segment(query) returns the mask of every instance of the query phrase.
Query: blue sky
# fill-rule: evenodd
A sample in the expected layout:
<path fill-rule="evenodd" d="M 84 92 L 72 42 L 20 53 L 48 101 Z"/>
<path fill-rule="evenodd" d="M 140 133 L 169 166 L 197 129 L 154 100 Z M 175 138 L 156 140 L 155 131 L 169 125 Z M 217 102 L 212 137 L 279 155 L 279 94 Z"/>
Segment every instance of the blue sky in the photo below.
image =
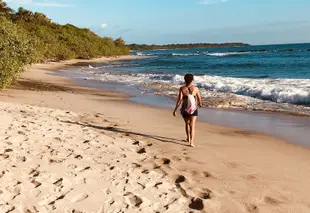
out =
<path fill-rule="evenodd" d="M 206 42 L 244 42 L 252 44 L 293 43 L 310 42 L 310 0 L 7 0 L 6 2 L 15 9 L 21 6 L 25 8 L 44 13 L 54 21 L 61 24 L 71 23 L 80 27 L 86 27 L 91 29 L 102 36 L 111 36 L 115 38 L 121 36 L 129 43 L 145 43 L 149 44 L 154 43 L 158 44 L 173 43 Z"/>

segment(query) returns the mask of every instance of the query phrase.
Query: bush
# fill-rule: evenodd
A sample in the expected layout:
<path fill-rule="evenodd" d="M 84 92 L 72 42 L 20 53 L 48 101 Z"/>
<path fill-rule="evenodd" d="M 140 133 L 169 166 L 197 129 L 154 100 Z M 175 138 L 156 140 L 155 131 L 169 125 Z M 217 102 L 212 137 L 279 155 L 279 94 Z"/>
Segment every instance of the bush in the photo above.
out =
<path fill-rule="evenodd" d="M 0 88 L 3 88 L 11 84 L 11 83 L 18 75 L 22 71 L 24 66 L 31 63 L 35 62 L 36 58 L 35 51 L 34 46 L 35 48 L 35 41 L 30 38 L 25 30 L 19 27 L 10 21 L 3 17 L 0 17 Z"/>
<path fill-rule="evenodd" d="M 34 13 L 31 11 L 20 8 L 15 12 L 10 8 L 1 0 L 0 1 L 0 88 L 4 88 L 11 84 L 22 70 L 25 65 L 33 63 L 42 62 L 50 60 L 64 60 L 76 58 L 81 59 L 90 59 L 102 56 L 115 56 L 129 54 L 129 49 L 122 38 L 114 39 L 107 37 L 100 37 L 88 29 L 76 27 L 70 24 L 65 25 L 61 25 L 54 23 L 42 13 Z"/>

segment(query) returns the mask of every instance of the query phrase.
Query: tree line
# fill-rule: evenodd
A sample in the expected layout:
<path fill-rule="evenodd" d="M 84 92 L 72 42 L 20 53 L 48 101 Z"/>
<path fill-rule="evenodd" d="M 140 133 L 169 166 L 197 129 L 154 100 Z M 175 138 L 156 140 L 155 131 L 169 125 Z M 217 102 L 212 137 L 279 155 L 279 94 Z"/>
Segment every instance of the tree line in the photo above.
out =
<path fill-rule="evenodd" d="M 42 13 L 33 12 L 20 7 L 17 12 L 12 9 L 4 2 L 0 0 L 0 89 L 9 86 L 23 70 L 25 66 L 29 64 L 50 61 L 55 61 L 71 59 L 90 59 L 102 56 L 116 56 L 129 54 L 130 49 L 125 43 L 123 39 L 119 38 L 114 40 L 109 37 L 101 37 L 97 35 L 89 29 L 83 28 L 79 28 L 70 24 L 62 25 L 53 22 Z"/>
<path fill-rule="evenodd" d="M 158 45 L 152 44 L 154 45 L 140 44 L 129 44 L 128 47 L 132 50 L 148 50 L 167 49 L 178 49 L 197 48 L 217 48 L 226 47 L 245 46 L 249 46 L 248 44 L 242 43 L 219 43 L 221 44 L 213 43 L 190 43 L 188 44 L 172 44 L 162 45 Z"/>

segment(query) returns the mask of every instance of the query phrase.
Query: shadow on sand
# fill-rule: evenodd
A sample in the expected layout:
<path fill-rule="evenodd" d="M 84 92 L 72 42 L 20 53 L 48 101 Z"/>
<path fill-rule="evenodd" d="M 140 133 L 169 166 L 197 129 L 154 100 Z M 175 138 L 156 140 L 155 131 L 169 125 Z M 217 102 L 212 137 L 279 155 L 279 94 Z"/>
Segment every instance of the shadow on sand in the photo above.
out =
<path fill-rule="evenodd" d="M 71 124 L 79 125 L 84 127 L 88 127 L 100 130 L 110 131 L 111 132 L 124 134 L 129 136 L 130 135 L 145 137 L 146 138 L 159 141 L 165 143 L 171 143 L 180 145 L 184 146 L 188 146 L 188 145 L 179 140 L 172 138 L 155 135 L 151 135 L 137 132 L 129 131 L 121 128 L 109 126 L 110 127 L 105 127 L 87 123 L 83 123 L 75 121 L 63 121 L 63 120 L 60 122 Z"/>

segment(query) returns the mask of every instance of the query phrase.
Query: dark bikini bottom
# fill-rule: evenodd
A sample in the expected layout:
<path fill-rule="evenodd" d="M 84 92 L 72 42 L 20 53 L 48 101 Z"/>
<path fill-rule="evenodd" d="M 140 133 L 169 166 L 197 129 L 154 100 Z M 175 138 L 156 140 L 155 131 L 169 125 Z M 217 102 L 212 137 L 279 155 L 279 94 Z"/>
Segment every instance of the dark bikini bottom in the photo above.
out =
<path fill-rule="evenodd" d="M 188 118 L 194 116 L 198 116 L 198 109 L 192 114 L 188 114 L 187 111 L 186 113 L 184 109 L 181 109 L 181 114 L 183 118 Z"/>

